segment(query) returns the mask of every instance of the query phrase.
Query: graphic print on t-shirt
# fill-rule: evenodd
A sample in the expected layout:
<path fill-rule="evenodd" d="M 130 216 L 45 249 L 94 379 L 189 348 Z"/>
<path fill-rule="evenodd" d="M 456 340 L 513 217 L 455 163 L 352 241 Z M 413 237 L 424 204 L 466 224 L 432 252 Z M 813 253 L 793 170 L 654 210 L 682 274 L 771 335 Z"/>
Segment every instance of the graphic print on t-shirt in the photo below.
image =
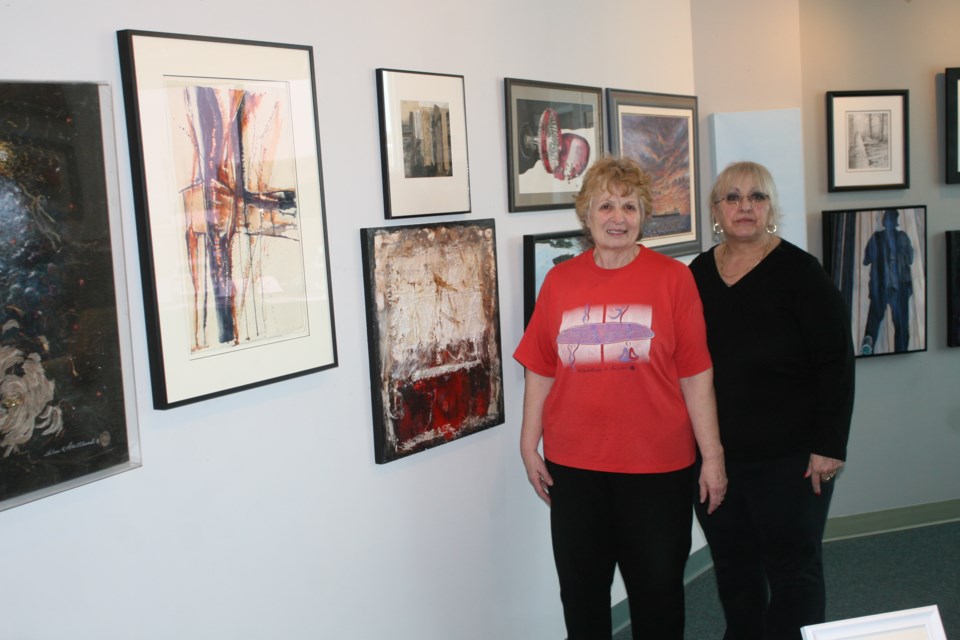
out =
<path fill-rule="evenodd" d="M 587 305 L 564 312 L 557 340 L 558 353 L 564 365 L 579 371 L 630 367 L 636 363 L 649 361 L 650 342 L 654 335 L 652 328 L 652 309 L 649 305 L 635 304 L 609 304 Z"/>

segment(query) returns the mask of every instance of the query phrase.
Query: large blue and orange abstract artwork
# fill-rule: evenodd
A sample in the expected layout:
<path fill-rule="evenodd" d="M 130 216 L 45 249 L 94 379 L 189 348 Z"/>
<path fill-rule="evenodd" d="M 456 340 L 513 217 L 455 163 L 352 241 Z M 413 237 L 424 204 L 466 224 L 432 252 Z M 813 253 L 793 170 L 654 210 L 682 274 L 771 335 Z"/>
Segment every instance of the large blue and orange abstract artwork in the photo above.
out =
<path fill-rule="evenodd" d="M 191 349 L 195 357 L 304 335 L 308 329 L 305 284 L 296 188 L 297 181 L 287 84 L 280 82 L 244 82 L 242 86 L 222 81 L 172 78 L 167 80 L 176 181 L 183 207 L 183 245 L 188 281 L 183 284 L 191 301 L 185 321 L 190 323 Z"/>
<path fill-rule="evenodd" d="M 504 417 L 494 221 L 483 220 L 469 223 L 446 223 L 361 230 L 366 295 L 376 463 L 386 463 L 503 423 Z"/>

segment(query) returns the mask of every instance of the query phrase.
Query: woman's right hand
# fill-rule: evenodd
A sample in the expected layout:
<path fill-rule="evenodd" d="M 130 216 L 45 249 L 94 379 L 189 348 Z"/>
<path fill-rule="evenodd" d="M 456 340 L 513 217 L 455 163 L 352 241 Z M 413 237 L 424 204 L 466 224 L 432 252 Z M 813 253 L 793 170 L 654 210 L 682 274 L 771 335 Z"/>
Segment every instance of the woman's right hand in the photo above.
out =
<path fill-rule="evenodd" d="M 524 452 L 522 456 L 528 479 L 538 496 L 549 506 L 552 502 L 549 493 L 549 489 L 553 484 L 553 480 L 547 469 L 546 465 L 543 459 L 536 450 L 528 453 Z"/>

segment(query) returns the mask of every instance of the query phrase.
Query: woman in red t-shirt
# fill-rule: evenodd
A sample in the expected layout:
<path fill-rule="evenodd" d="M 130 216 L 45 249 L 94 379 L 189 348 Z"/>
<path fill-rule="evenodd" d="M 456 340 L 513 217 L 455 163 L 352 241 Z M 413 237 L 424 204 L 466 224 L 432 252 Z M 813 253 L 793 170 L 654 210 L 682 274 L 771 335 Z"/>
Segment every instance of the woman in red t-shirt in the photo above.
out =
<path fill-rule="evenodd" d="M 718 434 L 710 355 L 708 351 L 702 309 L 693 278 L 684 264 L 638 245 L 645 215 L 652 209 L 648 178 L 633 160 L 601 158 L 586 173 L 576 201 L 576 213 L 594 248 L 550 270 L 541 288 L 531 321 L 514 355 L 526 369 L 521 451 L 528 478 L 538 495 L 551 507 L 551 534 L 569 640 L 611 637 L 610 588 L 618 565 L 628 594 L 634 638 L 683 640 L 683 570 L 689 552 L 692 521 L 689 495 L 697 446 L 703 459 L 699 497 L 711 513 L 721 504 L 726 488 L 723 453 Z"/>

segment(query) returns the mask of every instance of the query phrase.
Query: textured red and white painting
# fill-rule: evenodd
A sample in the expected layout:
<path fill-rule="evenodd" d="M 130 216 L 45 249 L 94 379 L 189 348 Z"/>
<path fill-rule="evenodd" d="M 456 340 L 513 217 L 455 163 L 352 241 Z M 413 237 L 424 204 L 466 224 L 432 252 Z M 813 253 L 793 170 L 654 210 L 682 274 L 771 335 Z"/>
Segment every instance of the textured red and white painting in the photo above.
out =
<path fill-rule="evenodd" d="M 366 295 L 376 463 L 385 463 L 503 423 L 504 413 L 494 221 L 483 220 L 469 223 L 446 223 L 361 230 Z"/>

